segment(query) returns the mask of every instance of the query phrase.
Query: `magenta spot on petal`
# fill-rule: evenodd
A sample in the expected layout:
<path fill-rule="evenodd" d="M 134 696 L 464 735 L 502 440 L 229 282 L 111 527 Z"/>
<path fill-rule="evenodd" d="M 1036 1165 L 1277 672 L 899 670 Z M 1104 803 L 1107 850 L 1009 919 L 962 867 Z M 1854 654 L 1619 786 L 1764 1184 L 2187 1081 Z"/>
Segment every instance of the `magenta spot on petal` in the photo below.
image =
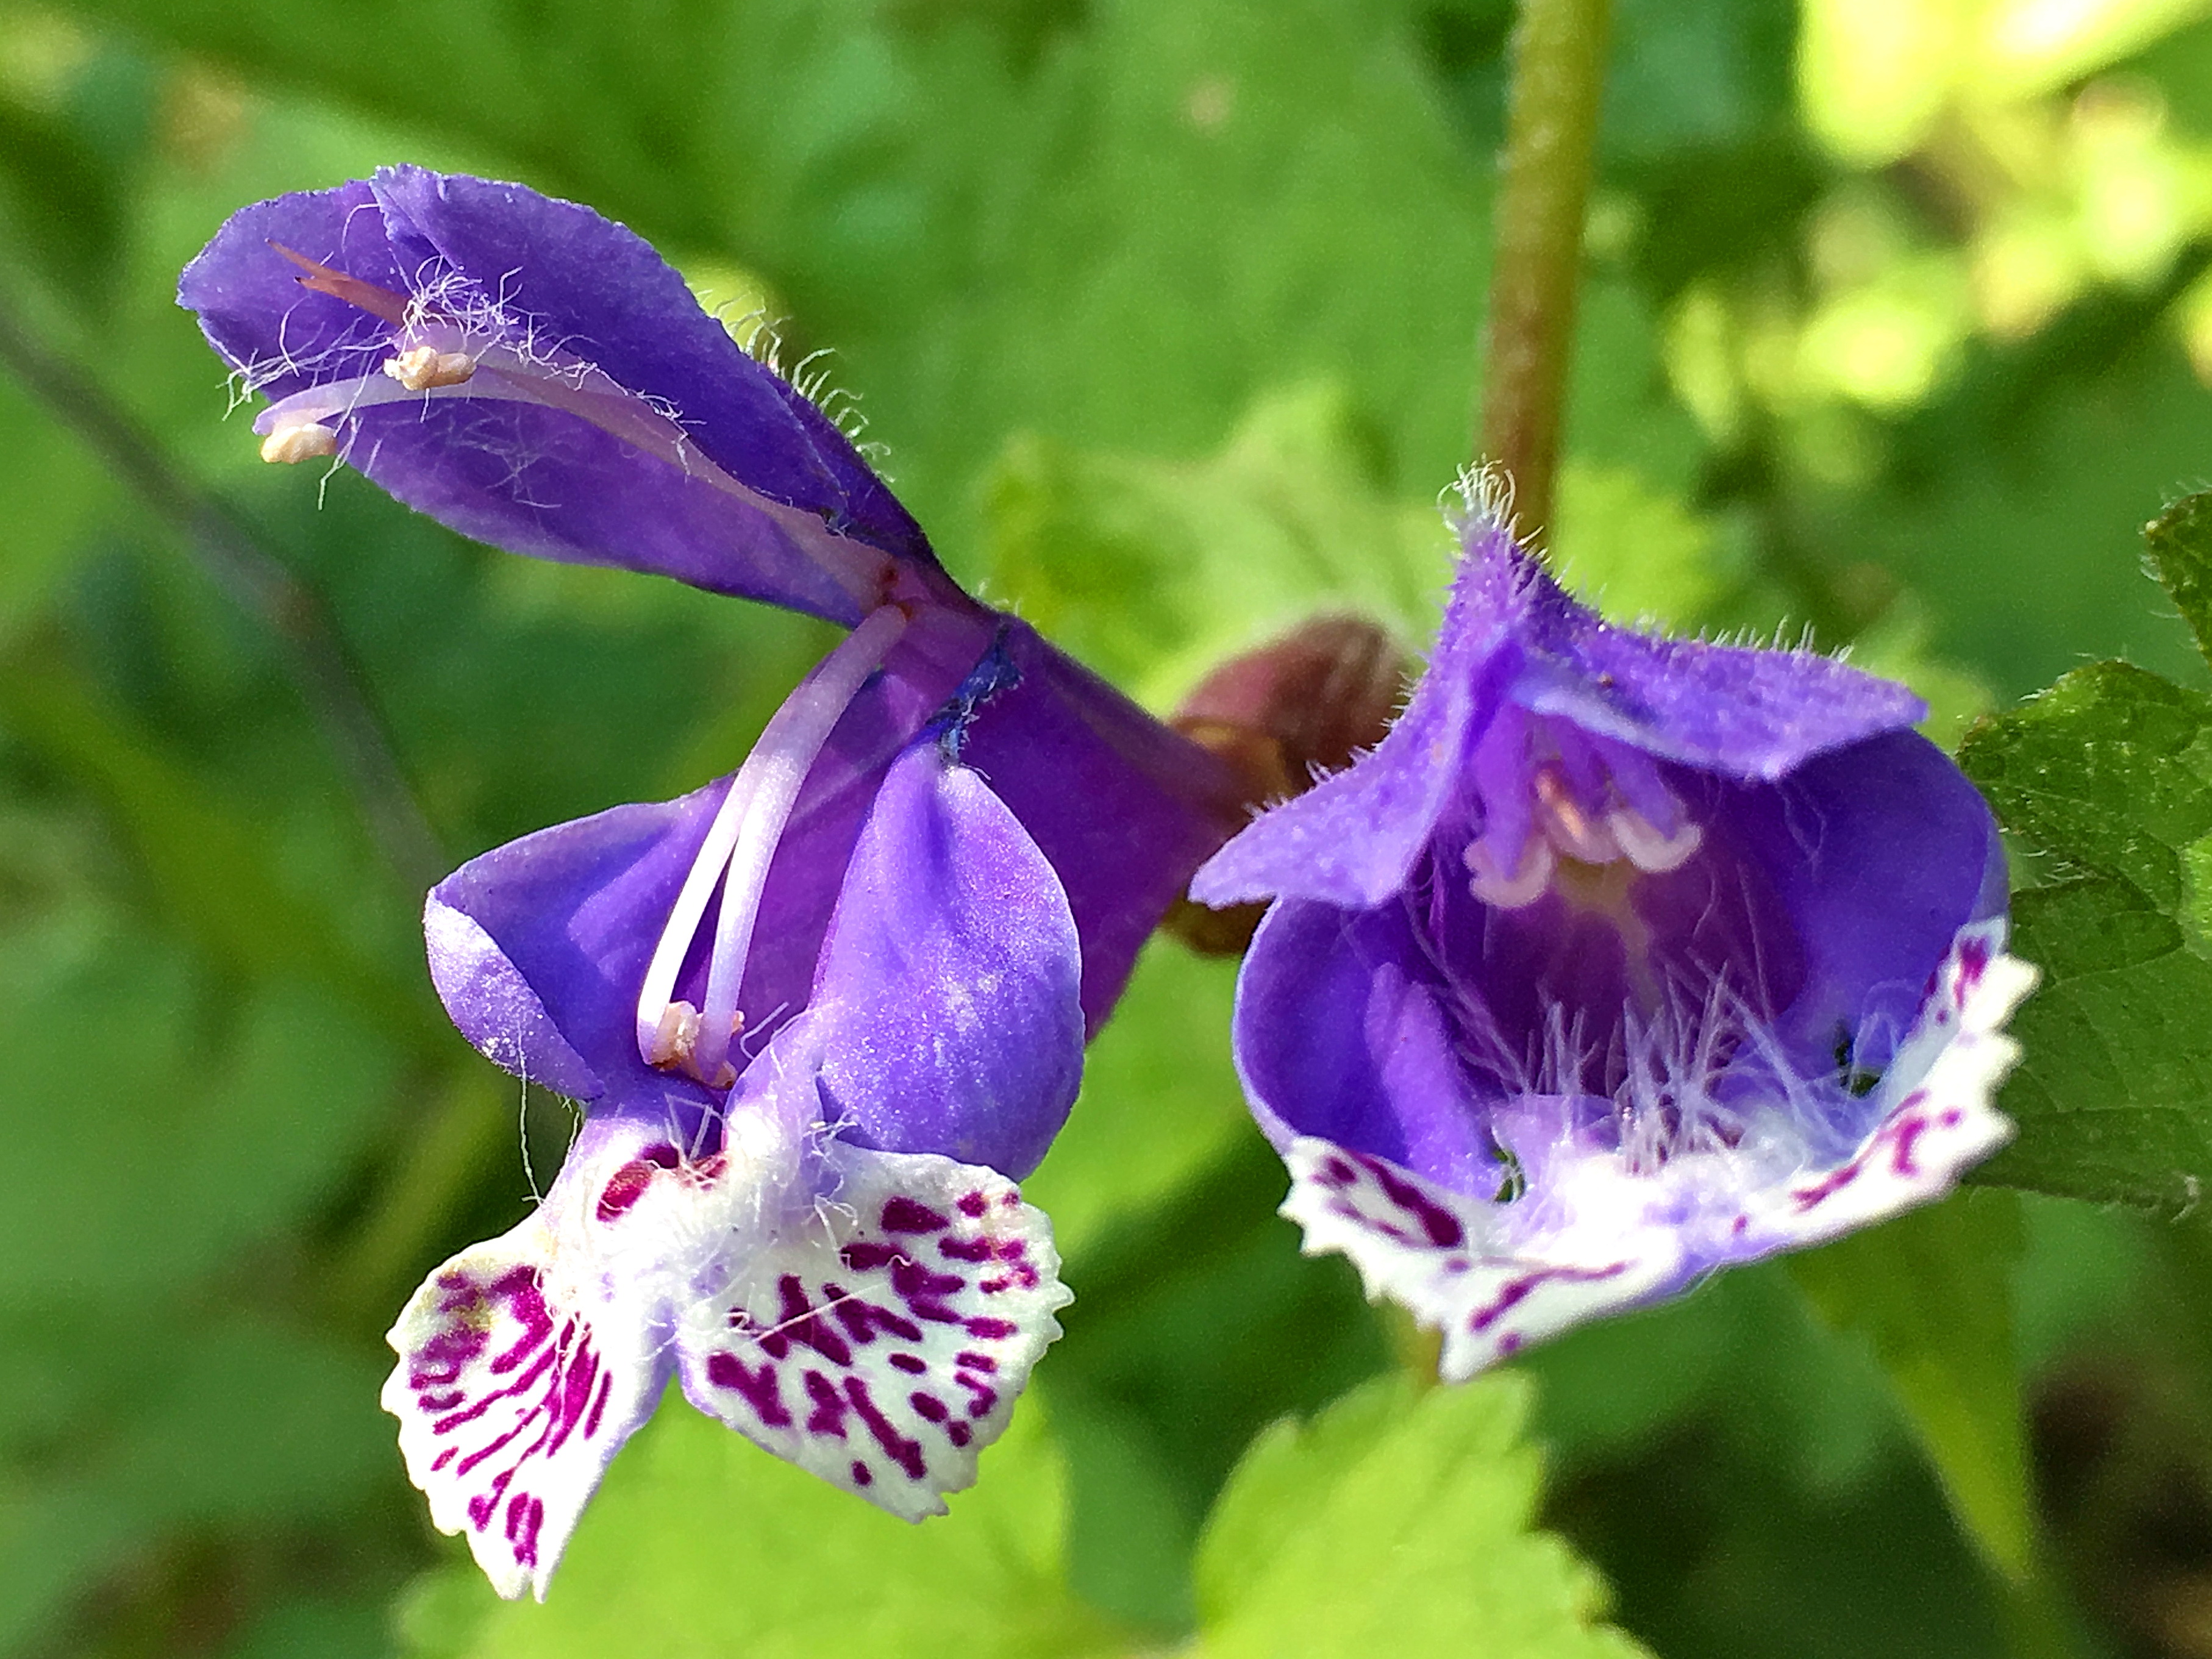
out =
<path fill-rule="evenodd" d="M 922 1328 L 908 1318 L 855 1295 L 848 1295 L 833 1285 L 824 1285 L 823 1291 L 829 1308 L 855 1344 L 866 1346 L 881 1332 L 905 1341 L 920 1341 Z"/>
<path fill-rule="evenodd" d="M 458 1455 L 459 1449 L 454 1446 L 448 1446 L 441 1450 L 430 1467 L 434 1473 L 441 1471 Z"/>
<path fill-rule="evenodd" d="M 968 1424 L 955 1419 L 945 1425 L 945 1434 L 954 1447 L 964 1449 L 971 1441 L 972 1432 Z"/>
<path fill-rule="evenodd" d="M 948 1219 L 919 1202 L 902 1195 L 895 1197 L 886 1202 L 881 1212 L 880 1224 L 884 1231 L 893 1233 L 918 1234 L 941 1231 L 950 1225 Z"/>
<path fill-rule="evenodd" d="M 818 1370 L 809 1370 L 804 1373 L 803 1383 L 812 1409 L 804 1426 L 807 1432 L 845 1437 L 845 1421 L 849 1407 L 830 1379 Z"/>
<path fill-rule="evenodd" d="M 1356 1184 L 1358 1172 L 1349 1162 L 1340 1157 L 1332 1155 L 1323 1160 L 1312 1177 L 1318 1184 L 1329 1188 L 1341 1189 Z"/>
<path fill-rule="evenodd" d="M 848 1365 L 852 1360 L 851 1347 L 832 1326 L 821 1317 L 808 1297 L 801 1278 L 787 1273 L 779 1279 L 780 1310 L 771 1328 L 757 1338 L 760 1349 L 778 1360 L 786 1358 L 793 1344 L 811 1347 L 834 1365 Z"/>
<path fill-rule="evenodd" d="M 976 1376 L 963 1370 L 954 1372 L 954 1382 L 969 1393 L 969 1415 L 972 1418 L 980 1419 L 988 1414 L 997 1402 L 999 1396 L 996 1390 Z"/>
<path fill-rule="evenodd" d="M 1747 1214 L 1739 1213 L 1733 1220 L 1731 1229 L 1733 1235 L 1741 1236 L 1747 1230 L 1748 1218 Z"/>
<path fill-rule="evenodd" d="M 626 1212 L 639 1200 L 656 1175 L 677 1168 L 681 1160 L 676 1147 L 663 1144 L 647 1148 L 636 1158 L 623 1164 L 610 1177 L 598 1200 L 596 1213 L 600 1223 L 611 1223 Z"/>
<path fill-rule="evenodd" d="M 895 1261 L 907 1259 L 900 1247 L 865 1241 L 846 1244 L 841 1250 L 841 1258 L 848 1269 L 857 1272 L 876 1271 Z"/>
<path fill-rule="evenodd" d="M 599 1431 L 610 1395 L 613 1377 L 612 1370 L 602 1374 L 597 1396 L 591 1408 L 584 1430 L 585 1437 L 589 1438 L 595 1437 Z"/>
<path fill-rule="evenodd" d="M 505 1531 L 518 1564 L 528 1568 L 538 1564 L 538 1543 L 545 1510 L 543 1501 L 532 1496 L 517 1492 L 508 1503 Z"/>
<path fill-rule="evenodd" d="M 715 1386 L 738 1393 L 745 1400 L 765 1425 L 772 1427 L 789 1426 L 793 1419 L 782 1402 L 775 1365 L 764 1360 L 757 1371 L 725 1350 L 710 1354 L 706 1369 L 708 1382 Z"/>
<path fill-rule="evenodd" d="M 980 1262 L 992 1259 L 995 1253 L 991 1242 L 988 1237 L 979 1236 L 969 1239 L 948 1238 L 939 1241 L 939 1253 L 947 1258 L 971 1262 Z"/>
<path fill-rule="evenodd" d="M 919 1481 L 926 1476 L 927 1465 L 920 1443 L 900 1434 L 873 1401 L 865 1382 L 860 1377 L 848 1377 L 845 1382 L 848 1400 L 883 1450 L 901 1468 L 909 1479 Z"/>
<path fill-rule="evenodd" d="M 1913 1160 L 1917 1141 L 1932 1126 L 1923 1115 L 1915 1113 L 1898 1122 L 1893 1138 L 1895 1143 L 1893 1158 L 1893 1170 L 1898 1176 L 1908 1179 L 1917 1178 L 1920 1172 Z"/>
<path fill-rule="evenodd" d="M 987 1194 L 980 1190 L 972 1190 L 960 1197 L 957 1206 L 963 1214 L 970 1218 L 980 1218 L 987 1212 L 988 1201 Z"/>
<path fill-rule="evenodd" d="M 966 1319 L 964 1328 L 969 1335 L 982 1340 L 1000 1340 L 1014 1335 L 1018 1328 L 1012 1321 L 980 1316 Z"/>
<path fill-rule="evenodd" d="M 997 1363 L 991 1356 L 964 1350 L 955 1355 L 954 1363 L 956 1366 L 967 1368 L 986 1374 L 996 1373 Z"/>
<path fill-rule="evenodd" d="M 1963 1121 L 1964 1115 L 1959 1108 L 1952 1108 L 1943 1111 L 1939 1119 L 1940 1125 L 1946 1128 L 1956 1127 Z"/>
<path fill-rule="evenodd" d="M 1453 1255 L 1446 1259 L 1442 1265 L 1444 1272 L 1454 1274 L 1464 1273 L 1471 1269 L 1473 1264 L 1469 1258 L 1463 1255 Z"/>
<path fill-rule="evenodd" d="M 1464 1231 L 1456 1217 L 1429 1199 L 1416 1186 L 1377 1159 L 1362 1157 L 1361 1161 L 1384 1194 L 1398 1208 L 1419 1224 L 1430 1247 L 1451 1248 L 1463 1243 Z"/>
<path fill-rule="evenodd" d="M 1510 1356 L 1517 1352 L 1524 1345 L 1524 1338 L 1521 1333 L 1505 1333 L 1498 1340 L 1498 1351 L 1501 1356 Z"/>
<path fill-rule="evenodd" d="M 908 1403 L 918 1415 L 933 1423 L 943 1423 L 950 1414 L 945 1403 L 934 1396 L 925 1392 L 916 1391 L 909 1395 Z"/>
<path fill-rule="evenodd" d="M 894 1367 L 909 1374 L 919 1375 L 927 1370 L 927 1364 L 921 1356 L 908 1353 L 896 1353 L 890 1356 L 889 1362 Z"/>
<path fill-rule="evenodd" d="M 1468 1325 L 1474 1333 L 1481 1334 L 1540 1286 L 1552 1282 L 1583 1283 L 1603 1281 L 1625 1271 L 1629 1264 L 1624 1261 L 1601 1269 L 1548 1267 L 1534 1270 L 1502 1285 L 1491 1304 L 1474 1312 Z"/>
<path fill-rule="evenodd" d="M 865 1487 L 872 1484 L 873 1474 L 866 1463 L 854 1459 L 850 1467 L 852 1479 L 856 1486 Z"/>

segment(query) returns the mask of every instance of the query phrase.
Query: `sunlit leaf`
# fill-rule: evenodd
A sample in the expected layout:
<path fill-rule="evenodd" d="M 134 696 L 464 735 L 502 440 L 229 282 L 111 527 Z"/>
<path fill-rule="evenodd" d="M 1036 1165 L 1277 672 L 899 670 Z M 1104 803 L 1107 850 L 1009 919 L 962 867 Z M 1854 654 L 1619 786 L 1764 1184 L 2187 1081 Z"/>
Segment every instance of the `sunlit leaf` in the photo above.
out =
<path fill-rule="evenodd" d="M 1536 1454 L 1519 1438 L 1528 1405 L 1525 1383 L 1507 1376 L 1427 1392 L 1403 1376 L 1379 1378 L 1306 1424 L 1285 1421 L 1263 1434 L 1248 1451 L 1210 1518 L 1199 1554 L 1200 1653 L 1212 1659 L 1295 1653 L 1320 1659 L 1386 1652 L 1412 1659 L 1489 1652 L 1527 1656 L 1633 1656 L 1640 1648 L 1601 1622 L 1605 1595 L 1597 1577 L 1558 1540 L 1532 1528 L 1540 1477 Z"/>

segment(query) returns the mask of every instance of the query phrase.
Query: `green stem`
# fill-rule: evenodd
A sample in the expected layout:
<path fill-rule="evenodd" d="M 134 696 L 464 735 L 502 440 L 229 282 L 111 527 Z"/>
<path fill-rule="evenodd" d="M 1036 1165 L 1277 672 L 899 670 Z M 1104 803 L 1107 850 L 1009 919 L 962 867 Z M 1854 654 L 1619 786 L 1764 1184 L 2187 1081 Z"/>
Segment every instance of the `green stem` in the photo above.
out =
<path fill-rule="evenodd" d="M 1523 0 L 1516 33 L 1485 355 L 1481 456 L 1504 467 L 1513 483 L 1517 517 L 1534 529 L 1549 519 L 1579 273 L 1581 246 L 1603 83 L 1611 0 Z"/>

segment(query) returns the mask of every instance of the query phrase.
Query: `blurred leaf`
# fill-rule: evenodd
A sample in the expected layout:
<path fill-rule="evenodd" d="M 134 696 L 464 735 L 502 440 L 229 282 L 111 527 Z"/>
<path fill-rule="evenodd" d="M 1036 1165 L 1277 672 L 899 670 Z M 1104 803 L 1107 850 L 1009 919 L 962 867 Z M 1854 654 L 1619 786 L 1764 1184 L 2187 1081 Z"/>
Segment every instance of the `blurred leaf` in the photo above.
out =
<path fill-rule="evenodd" d="M 1755 1264 L 1717 1275 L 1687 1295 L 1620 1317 L 1586 1324 L 1516 1358 L 1513 1367 L 1537 1382 L 1534 1426 L 1550 1456 L 1568 1480 L 1640 1457 L 1687 1435 L 1716 1437 L 1779 1480 L 1819 1501 L 1838 1501 L 1865 1484 L 1901 1437 L 1893 1395 L 1863 1346 L 1839 1337 L 1813 1316 L 1780 1262 Z"/>
<path fill-rule="evenodd" d="M 1380 1368 L 1388 1351 L 1346 1264 L 1302 1257 L 1296 1231 L 1275 1214 L 1287 1182 L 1280 1159 L 1254 1129 L 1236 1135 L 1202 1174 L 1151 1206 L 1125 1212 L 1066 1261 L 1063 1273 L 1079 1300 L 1062 1317 L 1067 1333 L 1039 1376 L 1048 1401 L 1066 1404 L 1073 1581 L 1127 1617 L 1164 1626 L 1187 1626 L 1191 1609 L 1188 1555 L 1175 1545 L 1194 1531 L 1249 1437 L 1285 1412 L 1312 1411 Z"/>
<path fill-rule="evenodd" d="M 1282 632 L 1320 610 L 1354 608 L 1425 641 L 1449 574 L 1450 538 L 1436 508 L 1407 506 L 1386 496 L 1346 392 L 1321 385 L 1270 396 L 1254 405 L 1220 453 L 1196 464 L 1085 454 L 1041 438 L 1018 439 L 1001 457 L 988 483 L 988 592 L 1000 603 L 1012 603 L 1060 644 L 1157 706 L 1170 702 L 1219 659 Z"/>
<path fill-rule="evenodd" d="M 2154 577 L 2165 587 L 2208 660 L 2212 660 L 2212 490 L 2192 495 L 2172 505 L 2144 527 L 2147 565 Z"/>
<path fill-rule="evenodd" d="M 1831 1328 L 1863 1335 L 1869 1342 L 1933 1460 L 1966 1531 L 1996 1566 L 2016 1580 L 2027 1580 L 2033 1569 L 2034 1543 L 2010 1291 L 2011 1271 L 2024 1245 L 2017 1200 L 2011 1193 L 1963 1194 L 1811 1251 L 1787 1257 L 1789 1270 Z"/>
<path fill-rule="evenodd" d="M 1597 1624 L 1605 1598 L 1600 1581 L 1555 1539 L 1530 1531 L 1539 1487 L 1538 1456 L 1520 1440 L 1528 1389 L 1510 1376 L 1425 1391 L 1414 1381 L 1396 1375 L 1376 1380 L 1304 1425 L 1285 1420 L 1262 1434 L 1248 1450 L 1211 1516 L 1198 1555 L 1200 1654 L 1216 1659 L 1235 1655 L 1368 1656 L 1385 1651 L 1408 1659 L 1486 1652 L 1525 1656 L 1632 1656 L 1642 1650 L 1621 1633 Z"/>
<path fill-rule="evenodd" d="M 0 1653 L 15 1653 L 50 1626 L 74 1599 L 133 1552 L 145 1552 L 166 1534 L 191 1529 L 268 1530 L 343 1516 L 390 1476 L 389 1428 L 374 1405 L 379 1367 L 313 1338 L 240 1319 L 200 1324 L 179 1308 L 140 1315 L 120 1330 L 95 1328 L 71 1356 L 72 1378 L 83 1396 L 85 1422 L 73 1434 L 15 1468 L 0 1462 Z"/>
<path fill-rule="evenodd" d="M 49 656 L 36 665 L 0 665 L 0 720 L 52 763 L 103 798 L 144 863 L 160 904 L 185 934 L 233 970 L 310 980 L 371 1011 L 388 1028 L 420 1034 L 443 1030 L 418 988 L 395 982 L 381 965 L 352 950 L 342 921 L 282 881 L 279 851 L 253 817 L 210 799 L 199 779 L 147 744 L 96 703 L 63 664 Z"/>
<path fill-rule="evenodd" d="M 2194 1204 L 2212 1167 L 2212 963 L 2206 957 L 2212 892 L 2212 700 L 2120 662 L 2081 668 L 2024 707 L 1975 729 L 1961 749 L 1960 761 L 2024 848 L 2045 859 L 2057 881 L 2016 895 L 2014 951 L 2043 969 L 2045 983 L 2013 1023 L 2026 1057 L 2002 1097 L 2021 1134 L 1981 1172 L 1984 1180 L 2070 1195 L 2179 1209 Z"/>
<path fill-rule="evenodd" d="M 1258 1133 L 1250 1126 L 1230 1053 L 1228 1036 L 1236 965 L 1231 960 L 1199 958 L 1163 938 L 1149 945 L 1112 1020 L 1086 1056 L 1081 1096 L 1042 1165 L 1024 1185 L 1025 1195 L 1051 1215 L 1056 1243 L 1065 1256 L 1077 1256 L 1115 1222 L 1166 1200 L 1215 1162 L 1236 1137 Z"/>
<path fill-rule="evenodd" d="M 1653 486 L 1633 468 L 1570 460 L 1562 470 L 1559 485 L 1558 529 L 1547 538 L 1550 556 L 1564 582 L 1588 602 L 1622 623 L 1655 623 L 1674 631 L 1689 631 L 1712 623 L 1729 590 L 1730 573 L 1723 568 L 1717 530 L 1673 495 Z"/>
<path fill-rule="evenodd" d="M 325 1199 L 379 1126 L 398 1077 L 398 1055 L 353 1010 L 307 984 L 278 984 L 230 1000 L 193 973 L 187 957 L 141 933 L 83 939 L 73 918 L 41 942 L 15 935 L 0 1011 L 0 1066 L 10 1080 L 0 1100 L 0 1122 L 18 1167 L 40 1171 L 0 1212 L 0 1304 L 172 1294 L 243 1246 L 262 1241 Z"/>
<path fill-rule="evenodd" d="M 1127 1651 L 1112 1628 L 1071 1598 L 1061 1580 L 1061 1472 L 1035 1405 L 1024 1406 L 1004 1439 L 985 1455 L 979 1486 L 952 1498 L 950 1516 L 909 1526 L 775 1459 L 694 1412 L 675 1394 L 617 1461 L 585 1518 L 544 1605 L 509 1604 L 489 1609 L 465 1651 L 473 1659 L 601 1659 L 611 1654 L 652 1653 L 664 1659 L 799 1659 L 833 1653 L 864 1659 L 1012 1659 Z M 435 1618 L 418 1615 L 416 1625 L 452 1629 L 465 1619 L 441 1592 Z"/>

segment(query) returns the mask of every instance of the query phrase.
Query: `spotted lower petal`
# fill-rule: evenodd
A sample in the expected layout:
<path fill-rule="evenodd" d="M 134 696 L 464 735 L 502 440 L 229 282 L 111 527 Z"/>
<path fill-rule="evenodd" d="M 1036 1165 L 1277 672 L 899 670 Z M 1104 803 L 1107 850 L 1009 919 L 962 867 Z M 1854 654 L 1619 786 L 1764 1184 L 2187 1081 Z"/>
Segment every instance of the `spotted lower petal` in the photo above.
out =
<path fill-rule="evenodd" d="M 1937 975 L 1920 1017 L 1882 1079 L 1879 1095 L 1890 1104 L 1879 1124 L 1847 1162 L 1768 1197 L 1742 1230 L 1763 1243 L 1759 1253 L 1823 1241 L 1951 1191 L 1961 1172 L 2010 1139 L 2014 1127 L 1991 1103 L 1997 1086 L 2019 1057 L 2019 1044 L 2002 1030 L 2013 1010 L 2037 983 L 2037 969 L 2004 953 L 2005 924 L 2000 919 L 1964 929 Z"/>
<path fill-rule="evenodd" d="M 1571 1102 L 1527 1103 L 1504 1138 L 1523 1163 L 1542 1163 L 1526 1194 L 1492 1201 L 1455 1192 L 1389 1160 L 1307 1135 L 1292 1139 L 1284 1152 L 1293 1185 L 1281 1213 L 1302 1225 L 1306 1254 L 1342 1253 L 1355 1266 L 1371 1299 L 1392 1299 L 1441 1336 L 1440 1373 L 1455 1382 L 1572 1325 L 1677 1291 L 1711 1269 L 1820 1242 L 1948 1194 L 1963 1171 L 2009 1138 L 2012 1127 L 1990 1103 L 2019 1050 L 2002 1026 L 2035 981 L 2034 969 L 2004 954 L 2002 921 L 1963 929 L 1929 987 L 1918 1019 L 1873 1096 L 1869 1129 L 1840 1160 L 1808 1165 L 1801 1128 L 1773 1118 L 1734 1149 L 1686 1152 L 1644 1169 L 1627 1153 L 1578 1139 Z"/>
<path fill-rule="evenodd" d="M 1457 1382 L 1568 1326 L 1621 1309 L 1662 1291 L 1680 1276 L 1680 1246 L 1664 1229 L 1651 1229 L 1644 1239 L 1588 1240 L 1600 1248 L 1576 1255 L 1503 1254 L 1486 1243 L 1504 1206 L 1465 1198 L 1389 1161 L 1302 1136 L 1284 1154 L 1294 1182 L 1280 1213 L 1302 1225 L 1306 1255 L 1341 1254 L 1352 1261 L 1370 1300 L 1390 1299 L 1407 1310 L 1422 1327 L 1441 1331 L 1440 1374 Z"/>
<path fill-rule="evenodd" d="M 616 1450 L 654 1407 L 670 1369 L 647 1310 L 617 1296 L 590 1297 L 556 1291 L 560 1242 L 541 1212 L 506 1235 L 463 1251 L 436 1271 L 406 1305 L 388 1339 L 401 1358 L 382 1392 L 383 1406 L 399 1419 L 401 1453 L 441 1531 L 462 1534 L 498 1594 L 511 1599 L 528 1589 L 540 1597 L 582 1510 Z"/>
<path fill-rule="evenodd" d="M 1053 1314 L 1073 1298 L 1060 1281 L 1048 1220 L 999 1174 L 936 1155 L 884 1153 L 833 1145 L 823 1196 L 797 1221 L 746 1256 L 724 1292 L 692 1306 L 678 1332 L 679 1376 L 692 1402 L 763 1447 L 908 1521 L 945 1512 L 944 1494 L 974 1483 L 979 1452 L 1003 1431 L 1034 1364 L 1060 1329 Z"/>

